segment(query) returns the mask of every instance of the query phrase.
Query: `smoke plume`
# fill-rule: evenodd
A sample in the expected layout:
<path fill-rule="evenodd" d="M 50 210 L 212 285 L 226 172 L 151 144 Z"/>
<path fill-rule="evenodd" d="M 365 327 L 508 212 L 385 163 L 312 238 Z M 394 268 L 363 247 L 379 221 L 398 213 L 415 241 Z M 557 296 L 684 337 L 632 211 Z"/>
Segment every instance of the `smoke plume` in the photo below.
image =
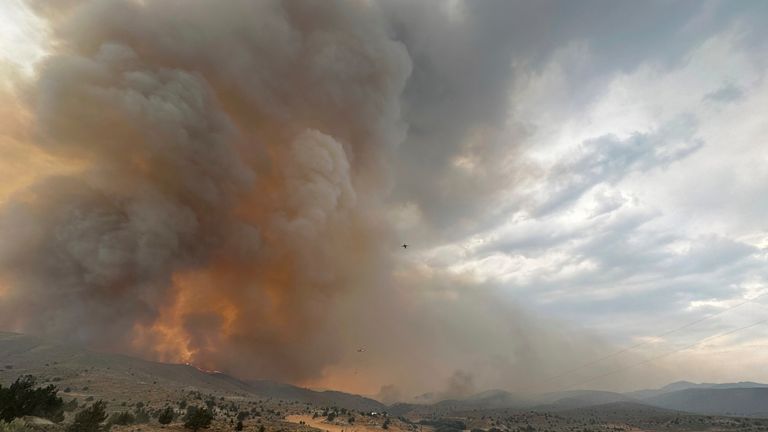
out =
<path fill-rule="evenodd" d="M 249 365 L 255 374 L 302 380 L 334 360 L 334 340 L 323 337 L 326 307 L 338 295 L 362 282 L 358 273 L 373 264 L 387 266 L 378 252 L 377 201 L 387 187 L 386 157 L 405 135 L 398 100 L 411 66 L 404 47 L 388 38 L 382 24 L 366 5 L 315 3 L 234 2 L 223 8 L 208 2 L 153 2 L 90 2 L 60 13 L 70 14 L 56 29 L 58 49 L 42 65 L 32 96 L 39 146 L 53 155 L 85 165 L 74 175 L 47 178 L 20 193 L 3 209 L 1 258 L 4 276 L 13 289 L 3 303 L 7 316 L 25 330 L 81 340 L 100 348 L 138 351 L 168 361 L 192 361 L 203 366 L 237 369 L 221 356 Z"/>
<path fill-rule="evenodd" d="M 408 49 L 395 36 L 378 5 L 367 2 L 129 1 L 46 2 L 39 10 L 51 25 L 51 51 L 21 98 L 34 119 L 27 147 L 69 168 L 19 189 L 4 203 L 0 220 L 0 297 L 0 326 L 80 342 L 95 348 L 129 353 L 163 361 L 186 362 L 248 378 L 271 378 L 303 384 L 372 392 L 383 386 L 390 400 L 430 389 L 455 397 L 489 385 L 530 389 L 546 371 L 562 369 L 570 361 L 604 352 L 595 341 L 538 321 L 479 287 L 396 259 L 403 251 L 387 220 L 387 200 L 393 188 L 394 155 L 408 134 L 401 101 L 413 66 Z M 571 352 L 569 360 L 555 353 Z"/>

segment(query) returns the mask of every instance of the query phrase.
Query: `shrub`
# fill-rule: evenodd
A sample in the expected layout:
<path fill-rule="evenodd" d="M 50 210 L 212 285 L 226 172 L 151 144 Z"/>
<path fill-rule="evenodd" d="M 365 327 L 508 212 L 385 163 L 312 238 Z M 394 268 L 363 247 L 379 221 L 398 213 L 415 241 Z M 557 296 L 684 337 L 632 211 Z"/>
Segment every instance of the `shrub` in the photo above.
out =
<path fill-rule="evenodd" d="M 148 412 L 142 407 L 135 410 L 135 423 L 140 424 L 145 424 L 149 422 L 150 420 L 150 416 Z"/>
<path fill-rule="evenodd" d="M 184 427 L 196 431 L 200 429 L 207 428 L 209 427 L 213 418 L 213 413 L 209 410 L 194 406 L 189 406 L 184 417 Z"/>
<path fill-rule="evenodd" d="M 239 420 L 236 425 L 235 428 L 236 431 L 242 431 L 244 427 L 243 422 L 240 420 Z"/>
<path fill-rule="evenodd" d="M 63 400 L 57 396 L 58 389 L 52 385 L 35 389 L 36 379 L 30 375 L 26 375 L 19 378 L 7 388 L 0 386 L 0 420 L 10 422 L 16 418 L 29 415 L 46 418 L 58 423 L 63 420 Z"/>
<path fill-rule="evenodd" d="M 166 406 L 160 413 L 158 417 L 158 421 L 160 424 L 165 425 L 170 423 L 174 420 L 175 416 L 175 412 L 174 411 L 170 406 Z"/>
<path fill-rule="evenodd" d="M 0 420 L 0 432 L 25 432 L 28 430 L 25 422 L 20 419 L 15 419 L 9 423 L 4 421 Z"/>
<path fill-rule="evenodd" d="M 106 403 L 100 400 L 77 413 L 73 422 L 66 431 L 71 432 L 97 432 L 101 431 L 101 424 L 107 417 L 105 411 Z"/>
<path fill-rule="evenodd" d="M 135 423 L 135 418 L 130 412 L 124 411 L 126 412 L 114 413 L 109 417 L 108 424 L 111 425 L 129 425 Z"/>

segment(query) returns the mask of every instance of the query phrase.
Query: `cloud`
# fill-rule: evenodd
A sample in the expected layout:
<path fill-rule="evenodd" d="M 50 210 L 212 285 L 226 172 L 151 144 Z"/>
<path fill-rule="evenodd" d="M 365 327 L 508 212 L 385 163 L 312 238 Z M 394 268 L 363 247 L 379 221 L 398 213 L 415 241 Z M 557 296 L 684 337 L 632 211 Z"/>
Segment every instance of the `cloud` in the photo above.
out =
<path fill-rule="evenodd" d="M 552 168 L 548 179 L 552 183 L 544 186 L 544 193 L 548 196 L 533 210 L 538 214 L 545 214 L 573 202 L 596 185 L 605 183 L 612 184 L 631 174 L 652 169 L 663 169 L 673 162 L 686 157 L 702 147 L 702 141 L 692 136 L 694 130 L 688 122 L 683 120 L 662 127 L 650 133 L 635 133 L 626 139 L 622 139 L 609 135 L 586 140 L 574 154 Z"/>
<path fill-rule="evenodd" d="M 762 61 L 764 5 L 712 3 L 430 2 L 233 2 L 229 4 L 110 1 L 29 2 L 31 6 L 50 27 L 50 55 L 3 107 L 15 128 L 3 145 L 22 166 L 33 160 L 48 168 L 38 176 L 11 170 L 12 185 L 0 200 L 0 276 L 3 284 L 2 327 L 84 341 L 92 346 L 171 361 L 186 361 L 247 377 L 268 377 L 309 385 L 375 393 L 391 401 L 424 392 L 455 396 L 490 387 L 536 391 L 547 377 L 613 351 L 614 347 L 659 334 L 682 321 L 706 317 L 706 308 L 689 308 L 704 301 L 737 301 L 766 287 L 764 145 L 765 65 Z M 666 379 L 686 370 L 672 362 L 591 383 L 606 388 L 623 388 Z M 707 364 L 705 351 L 690 354 L 713 376 L 732 376 Z M 736 324 L 738 318 L 726 317 L 698 330 L 701 334 Z M 599 367 L 620 367 L 651 354 L 641 351 Z M 572 377 L 573 382 L 591 377 L 589 368 Z M 682 342 L 664 339 L 654 349 Z"/>
<path fill-rule="evenodd" d="M 705 100 L 722 103 L 734 102 L 740 99 L 745 95 L 742 89 L 736 86 L 731 83 L 724 85 L 718 89 L 707 94 L 704 97 Z"/>

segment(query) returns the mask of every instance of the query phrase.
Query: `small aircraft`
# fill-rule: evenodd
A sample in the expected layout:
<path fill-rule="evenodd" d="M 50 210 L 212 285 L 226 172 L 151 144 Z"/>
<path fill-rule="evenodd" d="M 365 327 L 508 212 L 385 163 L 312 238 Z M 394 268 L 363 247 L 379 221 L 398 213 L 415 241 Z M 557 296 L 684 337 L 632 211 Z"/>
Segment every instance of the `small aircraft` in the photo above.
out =
<path fill-rule="evenodd" d="M 367 351 L 363 348 L 358 348 L 357 351 L 359 353 L 360 353 Z"/>
<path fill-rule="evenodd" d="M 407 249 L 408 245 L 409 244 L 403 244 L 401 247 L 405 249 Z"/>

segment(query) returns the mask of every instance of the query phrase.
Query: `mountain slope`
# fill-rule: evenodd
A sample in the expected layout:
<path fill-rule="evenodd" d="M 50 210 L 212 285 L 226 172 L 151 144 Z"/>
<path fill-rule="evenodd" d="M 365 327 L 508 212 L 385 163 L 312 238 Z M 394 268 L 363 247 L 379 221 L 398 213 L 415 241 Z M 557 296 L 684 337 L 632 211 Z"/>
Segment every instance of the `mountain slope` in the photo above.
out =
<path fill-rule="evenodd" d="M 319 406 L 336 406 L 354 410 L 367 411 L 385 411 L 387 406 L 375 400 L 361 396 L 337 391 L 317 391 L 267 380 L 258 380 L 256 381 L 249 381 L 248 385 L 255 394 L 264 397 L 304 402 Z"/>
<path fill-rule="evenodd" d="M 545 395 L 544 401 L 551 401 L 544 406 L 553 409 L 570 409 L 622 402 L 639 402 L 638 400 L 619 393 L 606 391 L 584 390 L 575 390 Z"/>
<path fill-rule="evenodd" d="M 747 382 L 727 383 L 695 383 L 687 381 L 678 381 L 657 389 L 647 389 L 624 393 L 627 396 L 637 399 L 645 399 L 672 392 L 689 389 L 719 389 L 742 388 L 768 388 L 768 384 L 759 383 L 746 381 Z"/>
<path fill-rule="evenodd" d="M 286 384 L 269 381 L 245 382 L 225 374 L 206 372 L 189 365 L 158 363 L 121 355 L 97 352 L 72 345 L 61 344 L 40 338 L 20 334 L 0 332 L 0 383 L 7 384 L 24 374 L 34 375 L 42 382 L 52 382 L 75 398 L 93 397 L 131 401 L 145 400 L 148 396 L 162 400 L 179 400 L 187 397 L 190 391 L 194 391 L 224 397 L 269 398 L 303 402 L 321 406 L 334 406 L 358 410 L 382 411 L 384 405 L 372 399 L 340 392 L 330 391 L 319 392 Z"/>
<path fill-rule="evenodd" d="M 666 393 L 646 399 L 643 402 L 659 407 L 704 414 L 719 415 L 760 416 L 768 416 L 768 388 L 759 387 L 757 388 L 692 388 Z"/>
<path fill-rule="evenodd" d="M 121 355 L 96 352 L 72 345 L 60 344 L 40 338 L 11 333 L 0 333 L 0 365 L 4 365 L 0 373 L 0 382 L 8 383 L 20 375 L 29 374 L 36 376 L 39 380 L 56 383 L 60 389 L 70 388 L 73 395 L 93 395 L 103 391 L 116 396 L 138 395 L 148 391 L 166 394 L 179 394 L 191 390 L 220 394 L 247 395 L 253 393 L 248 385 L 224 374 L 206 373 L 188 365 L 158 363 Z"/>

